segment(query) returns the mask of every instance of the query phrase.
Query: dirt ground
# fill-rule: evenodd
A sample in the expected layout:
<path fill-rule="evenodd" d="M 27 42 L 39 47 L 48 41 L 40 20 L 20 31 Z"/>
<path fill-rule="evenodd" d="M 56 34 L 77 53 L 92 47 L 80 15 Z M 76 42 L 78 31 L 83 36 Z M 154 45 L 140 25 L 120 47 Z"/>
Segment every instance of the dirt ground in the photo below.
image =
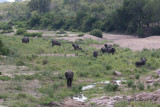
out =
<path fill-rule="evenodd" d="M 121 47 L 125 48 L 129 48 L 134 51 L 140 51 L 144 49 L 144 48 L 149 49 L 159 49 L 160 47 L 160 34 L 159 36 L 157 35 L 158 36 L 153 36 L 145 38 L 140 38 L 134 37 L 130 35 L 126 35 L 110 34 L 104 33 L 103 36 L 103 38 L 110 40 L 115 44 L 117 44 Z"/>

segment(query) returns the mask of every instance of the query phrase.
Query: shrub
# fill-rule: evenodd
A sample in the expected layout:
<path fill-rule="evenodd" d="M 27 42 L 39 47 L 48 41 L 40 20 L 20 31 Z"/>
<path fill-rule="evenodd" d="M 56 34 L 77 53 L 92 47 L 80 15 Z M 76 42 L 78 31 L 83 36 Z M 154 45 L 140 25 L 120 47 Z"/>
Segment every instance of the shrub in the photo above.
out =
<path fill-rule="evenodd" d="M 159 85 L 158 82 L 154 82 L 153 85 L 156 87 Z"/>
<path fill-rule="evenodd" d="M 0 72 L 0 75 L 2 75 L 2 72 Z"/>
<path fill-rule="evenodd" d="M 9 49 L 6 48 L 3 43 L 1 39 L 0 40 L 0 55 L 8 55 L 9 53 Z"/>
<path fill-rule="evenodd" d="M 102 31 L 98 29 L 94 29 L 94 30 L 90 32 L 90 34 L 100 38 L 102 38 Z"/>
<path fill-rule="evenodd" d="M 24 34 L 26 31 L 25 29 L 21 28 L 17 30 L 16 33 L 18 35 Z"/>
<path fill-rule="evenodd" d="M 143 83 L 139 83 L 137 84 L 139 89 L 142 90 L 144 90 L 144 84 Z"/>
<path fill-rule="evenodd" d="M 104 87 L 105 91 L 116 91 L 118 89 L 118 85 L 116 84 L 109 84 L 111 83 L 108 84 Z"/>
<path fill-rule="evenodd" d="M 76 85 L 75 87 L 75 84 L 72 88 L 73 92 L 77 93 L 81 92 L 82 86 L 83 85 Z"/>
<path fill-rule="evenodd" d="M 24 36 L 27 37 L 42 37 L 42 33 L 26 33 L 28 32 L 24 33 Z"/>
<path fill-rule="evenodd" d="M 0 76 L 0 80 L 5 81 L 7 81 L 11 79 L 10 77 L 6 76 Z"/>
<path fill-rule="evenodd" d="M 83 37 L 85 35 L 83 34 L 79 34 L 78 37 Z"/>
<path fill-rule="evenodd" d="M 138 37 L 143 38 L 145 37 L 144 33 L 143 28 L 138 28 L 137 31 Z"/>
<path fill-rule="evenodd" d="M 66 34 L 65 30 L 64 29 L 60 29 L 57 33 L 58 34 Z"/>
<path fill-rule="evenodd" d="M 136 89 L 136 85 L 133 84 L 132 86 L 132 90 L 135 90 Z"/>
<path fill-rule="evenodd" d="M 17 61 L 16 64 L 18 66 L 24 66 L 25 64 L 25 63 L 21 61 Z"/>
<path fill-rule="evenodd" d="M 128 87 L 132 87 L 133 86 L 133 82 L 134 81 L 131 80 L 127 81 L 127 83 Z"/>
<path fill-rule="evenodd" d="M 140 74 L 135 74 L 135 78 L 138 79 L 140 78 Z"/>
<path fill-rule="evenodd" d="M 42 61 L 43 65 L 45 65 L 49 62 L 47 61 L 49 60 L 45 59 Z"/>

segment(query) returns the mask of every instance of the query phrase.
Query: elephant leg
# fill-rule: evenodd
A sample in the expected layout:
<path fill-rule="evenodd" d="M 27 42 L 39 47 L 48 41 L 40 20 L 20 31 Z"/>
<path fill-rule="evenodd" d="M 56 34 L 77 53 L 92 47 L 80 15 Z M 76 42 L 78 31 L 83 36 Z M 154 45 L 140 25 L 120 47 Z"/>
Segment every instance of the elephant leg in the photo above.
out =
<path fill-rule="evenodd" d="M 70 87 L 72 87 L 72 79 L 70 82 Z"/>
<path fill-rule="evenodd" d="M 67 85 L 69 88 L 69 79 L 67 79 Z"/>

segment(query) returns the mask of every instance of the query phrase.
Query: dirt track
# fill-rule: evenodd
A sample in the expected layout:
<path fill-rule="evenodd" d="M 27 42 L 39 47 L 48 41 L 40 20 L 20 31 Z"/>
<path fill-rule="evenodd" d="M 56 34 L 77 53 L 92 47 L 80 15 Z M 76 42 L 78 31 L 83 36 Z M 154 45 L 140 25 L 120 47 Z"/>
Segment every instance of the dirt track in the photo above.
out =
<path fill-rule="evenodd" d="M 103 36 L 103 38 L 113 41 L 114 44 L 117 44 L 121 47 L 125 48 L 129 48 L 134 51 L 140 51 L 144 49 L 144 48 L 151 49 L 159 49 L 160 47 L 160 36 L 155 36 L 144 38 L 140 38 L 134 37 L 130 35 L 122 35 L 112 34 L 108 34 L 104 33 Z"/>

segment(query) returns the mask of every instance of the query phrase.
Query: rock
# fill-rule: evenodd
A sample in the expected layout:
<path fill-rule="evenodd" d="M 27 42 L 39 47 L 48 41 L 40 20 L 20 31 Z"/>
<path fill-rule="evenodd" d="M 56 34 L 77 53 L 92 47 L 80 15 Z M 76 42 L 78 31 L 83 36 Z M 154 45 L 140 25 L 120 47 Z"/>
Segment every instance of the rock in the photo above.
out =
<path fill-rule="evenodd" d="M 117 76 L 121 76 L 123 74 L 121 72 L 114 70 L 113 75 Z"/>
<path fill-rule="evenodd" d="M 146 83 L 154 83 L 154 80 L 147 80 Z"/>
<path fill-rule="evenodd" d="M 135 96 L 129 98 L 128 100 L 131 101 L 149 101 L 153 102 L 160 103 L 160 89 L 154 92 L 148 93 L 144 92 L 140 94 L 138 94 Z"/>
<path fill-rule="evenodd" d="M 160 76 L 160 69 L 159 69 L 155 71 L 158 76 Z"/>
<path fill-rule="evenodd" d="M 51 106 L 60 106 L 60 104 L 55 101 L 50 102 L 48 105 Z"/>

